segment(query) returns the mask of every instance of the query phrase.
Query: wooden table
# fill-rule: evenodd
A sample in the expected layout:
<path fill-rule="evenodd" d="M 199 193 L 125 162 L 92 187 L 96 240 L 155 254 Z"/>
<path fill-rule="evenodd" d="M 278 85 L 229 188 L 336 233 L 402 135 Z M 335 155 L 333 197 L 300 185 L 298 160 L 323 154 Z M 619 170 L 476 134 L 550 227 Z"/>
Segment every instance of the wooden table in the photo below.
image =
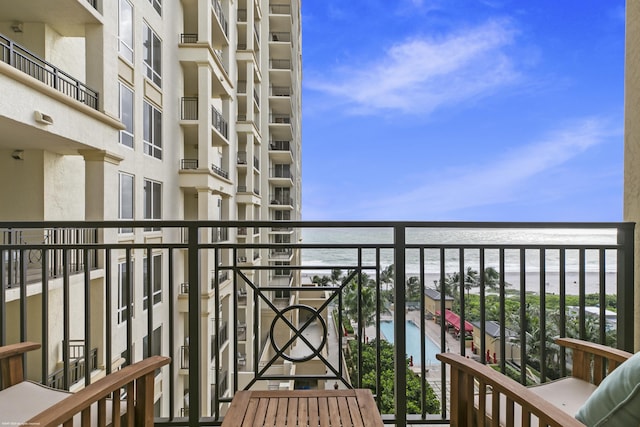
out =
<path fill-rule="evenodd" d="M 246 391 L 240 391 L 236 393 L 222 423 L 222 427 L 261 426 L 311 427 L 362 427 L 383 426 L 382 419 L 370 389 L 348 389 L 346 390 L 306 390 Z"/>

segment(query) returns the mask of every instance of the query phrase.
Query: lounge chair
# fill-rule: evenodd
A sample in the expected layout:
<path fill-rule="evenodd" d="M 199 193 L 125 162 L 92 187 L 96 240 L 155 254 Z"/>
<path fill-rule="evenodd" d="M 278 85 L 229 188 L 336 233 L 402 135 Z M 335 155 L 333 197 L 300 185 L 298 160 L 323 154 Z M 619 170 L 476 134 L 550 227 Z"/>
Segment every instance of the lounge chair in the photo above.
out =
<path fill-rule="evenodd" d="M 531 425 L 566 427 L 590 425 L 614 426 L 638 425 L 640 421 L 640 353 L 633 357 L 631 353 L 597 344 L 569 338 L 556 339 L 558 344 L 572 350 L 572 376 L 539 385 L 526 387 L 502 374 L 488 366 L 456 354 L 442 353 L 435 357 L 451 366 L 451 426 L 496 425 L 508 426 Z M 493 420 L 498 413 L 499 424 Z"/>
<path fill-rule="evenodd" d="M 153 426 L 154 384 L 155 370 L 171 362 L 169 357 L 154 356 L 121 369 L 87 386 L 76 393 L 71 393 L 47 387 L 24 379 L 23 357 L 26 352 L 40 348 L 38 343 L 26 342 L 0 347 L 0 368 L 2 375 L 2 383 L 0 387 L 0 422 L 4 424 L 19 425 L 58 426 L 63 424 L 67 427 L 76 426 L 109 426 L 115 418 L 121 417 L 128 426 Z M 120 399 L 120 390 L 126 386 L 127 394 L 125 401 Z M 117 397 L 111 398 L 113 392 Z"/>

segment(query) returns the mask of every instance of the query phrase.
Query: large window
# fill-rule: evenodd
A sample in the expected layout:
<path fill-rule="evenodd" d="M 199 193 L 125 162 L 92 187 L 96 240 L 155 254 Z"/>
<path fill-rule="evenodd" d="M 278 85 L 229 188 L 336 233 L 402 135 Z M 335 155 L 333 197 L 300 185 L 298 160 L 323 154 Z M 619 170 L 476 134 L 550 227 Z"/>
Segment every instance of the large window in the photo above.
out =
<path fill-rule="evenodd" d="M 162 15 L 162 0 L 149 0 L 149 1 L 153 6 L 155 10 L 156 10 L 158 14 Z"/>
<path fill-rule="evenodd" d="M 152 256 L 151 275 L 151 281 L 153 305 L 160 303 L 162 300 L 162 254 Z M 147 258 L 143 258 L 143 309 L 148 309 L 148 286 L 149 282 L 148 271 L 148 262 Z"/>
<path fill-rule="evenodd" d="M 133 306 L 133 288 L 132 277 L 125 261 L 118 264 L 118 290 L 117 313 L 117 320 L 119 324 L 125 322 L 128 318 L 129 312 L 127 304 L 127 289 L 129 293 L 130 305 L 131 309 Z"/>
<path fill-rule="evenodd" d="M 162 48 L 160 39 L 148 25 L 145 25 L 143 32 L 144 37 L 143 44 L 143 53 L 145 69 L 145 73 L 147 77 L 160 87 L 161 85 L 161 48 Z"/>
<path fill-rule="evenodd" d="M 134 176 L 124 173 L 119 173 L 119 207 L 118 218 L 125 220 L 133 220 L 134 216 Z M 129 233 L 134 232 L 132 228 L 128 227 L 126 228 L 121 228 L 120 233 Z"/>
<path fill-rule="evenodd" d="M 134 145 L 134 92 L 127 86 L 120 82 L 120 119 L 126 128 L 120 131 L 120 143 L 132 149 Z"/>
<path fill-rule="evenodd" d="M 150 219 L 157 220 L 162 219 L 162 188 L 161 183 L 145 179 L 144 184 L 144 219 Z M 146 228 L 145 231 L 156 231 L 160 228 Z"/>
<path fill-rule="evenodd" d="M 133 64 L 133 45 L 134 47 L 133 38 L 133 6 L 126 0 L 120 0 L 119 5 L 119 26 L 118 30 L 119 42 L 119 54 Z"/>
<path fill-rule="evenodd" d="M 145 100 L 143 107 L 143 121 L 144 133 L 143 137 L 144 141 L 144 153 L 158 159 L 162 159 L 162 113 L 147 102 Z"/>

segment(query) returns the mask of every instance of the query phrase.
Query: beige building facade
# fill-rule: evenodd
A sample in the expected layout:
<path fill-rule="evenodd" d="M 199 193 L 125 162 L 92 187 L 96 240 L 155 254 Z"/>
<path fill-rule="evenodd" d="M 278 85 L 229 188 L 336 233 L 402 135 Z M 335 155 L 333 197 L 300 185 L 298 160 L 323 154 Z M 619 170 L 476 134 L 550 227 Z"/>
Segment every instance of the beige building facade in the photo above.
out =
<path fill-rule="evenodd" d="M 54 3 L 41 0 L 0 0 L 0 168 L 1 220 L 65 221 L 116 220 L 299 220 L 301 212 L 301 28 L 300 0 L 59 0 Z M 250 351 L 256 339 L 265 347 L 266 327 L 255 337 L 252 332 L 263 316 L 256 317 L 251 298 L 238 298 L 243 303 L 234 311 L 232 276 L 220 273 L 212 278 L 216 263 L 246 265 L 250 280 L 282 287 L 299 284 L 299 274 L 285 267 L 299 262 L 299 253 L 290 249 L 239 250 L 235 261 L 230 252 L 202 251 L 200 284 L 187 284 L 186 259 L 175 259 L 170 271 L 166 251 L 134 252 L 128 266 L 125 254 L 110 260 L 114 290 L 111 296 L 113 354 L 104 352 L 104 293 L 94 296 L 91 339 L 97 348 L 98 365 L 116 368 L 124 362 L 127 333 L 133 333 L 135 359 L 144 356 L 148 302 L 153 301 L 153 331 L 158 353 L 171 354 L 177 364 L 189 344 L 186 301 L 189 290 L 199 289 L 202 295 L 202 337 L 241 334 L 236 348 L 232 339 L 215 355 L 210 354 L 213 346 L 203 345 L 201 373 L 209 373 L 214 359 L 225 369 L 203 386 L 201 404 L 203 415 L 213 413 L 210 384 L 232 381 L 231 361 L 240 358 L 248 369 L 259 356 Z M 300 230 L 284 227 L 221 228 L 202 236 L 203 243 L 298 243 Z M 171 229 L 138 228 L 100 232 L 99 241 L 134 243 L 180 241 L 179 232 Z M 176 369 L 174 401 L 170 403 L 168 393 L 160 394 L 156 414 L 166 414 L 169 406 L 188 411 L 188 369 Z M 46 353 L 52 373 L 61 363 L 61 321 L 51 310 Z M 179 344 L 169 349 L 169 270 L 181 287 L 176 296 L 174 323 Z M 121 276 L 131 273 L 134 283 L 153 282 L 153 295 L 146 295 L 141 286 L 134 291 L 130 309 L 120 293 Z M 45 231 L 10 236 L 28 243 L 49 242 L 54 238 Z M 48 282 L 48 300 L 51 307 L 61 302 L 61 278 Z M 18 289 L 7 291 L 7 317 L 19 316 Z M 42 301 L 42 287 L 30 287 L 28 305 L 35 314 Z M 32 319 L 27 338 L 37 340 L 42 337 L 41 319 Z M 271 292 L 272 299 L 295 303 L 297 296 L 286 291 Z M 82 295 L 82 279 L 71 277 L 71 295 Z M 91 283 L 105 283 L 105 268 L 92 271 Z M 252 379 L 252 372 L 240 372 L 237 386 L 241 388 Z M 83 335 L 82 322 L 71 322 L 71 335 Z M 219 307 L 209 284 L 218 281 L 220 288 Z M 271 270 L 250 270 L 255 265 L 274 266 Z M 21 339 L 8 330 L 7 342 Z M 214 330 L 216 317 L 225 330 Z M 134 323 L 128 332 L 127 317 Z M 72 311 L 81 318 L 82 310 Z"/>

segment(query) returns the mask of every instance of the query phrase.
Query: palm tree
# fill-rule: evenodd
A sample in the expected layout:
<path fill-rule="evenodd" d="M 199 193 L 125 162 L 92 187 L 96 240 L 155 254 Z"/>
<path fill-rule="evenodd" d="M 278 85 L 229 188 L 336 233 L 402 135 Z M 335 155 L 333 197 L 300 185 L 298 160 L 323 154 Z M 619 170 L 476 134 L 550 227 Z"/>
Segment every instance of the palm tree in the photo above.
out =
<path fill-rule="evenodd" d="M 392 264 L 384 268 L 381 272 L 380 279 L 383 284 L 389 285 L 389 284 L 393 285 L 394 281 L 395 272 L 394 271 L 394 264 Z M 389 289 L 389 286 L 386 286 L 387 290 Z"/>
<path fill-rule="evenodd" d="M 332 284 L 335 285 L 342 280 L 343 276 L 341 269 L 336 268 L 331 270 L 331 272 L 330 279 Z"/>
<path fill-rule="evenodd" d="M 493 290 L 497 290 L 499 286 L 500 277 L 500 273 L 493 267 L 486 267 L 484 271 L 484 284 L 486 288 Z"/>
<path fill-rule="evenodd" d="M 420 301 L 420 282 L 418 276 L 412 276 L 407 280 L 406 297 L 406 301 Z"/>
<path fill-rule="evenodd" d="M 374 317 L 377 310 L 375 286 L 375 281 L 369 278 L 366 273 L 360 273 L 362 285 L 358 296 L 358 279 L 356 275 L 343 289 L 343 303 L 345 314 L 352 320 L 357 321 L 358 336 L 364 339 L 364 329 L 368 326 L 373 324 Z"/>

